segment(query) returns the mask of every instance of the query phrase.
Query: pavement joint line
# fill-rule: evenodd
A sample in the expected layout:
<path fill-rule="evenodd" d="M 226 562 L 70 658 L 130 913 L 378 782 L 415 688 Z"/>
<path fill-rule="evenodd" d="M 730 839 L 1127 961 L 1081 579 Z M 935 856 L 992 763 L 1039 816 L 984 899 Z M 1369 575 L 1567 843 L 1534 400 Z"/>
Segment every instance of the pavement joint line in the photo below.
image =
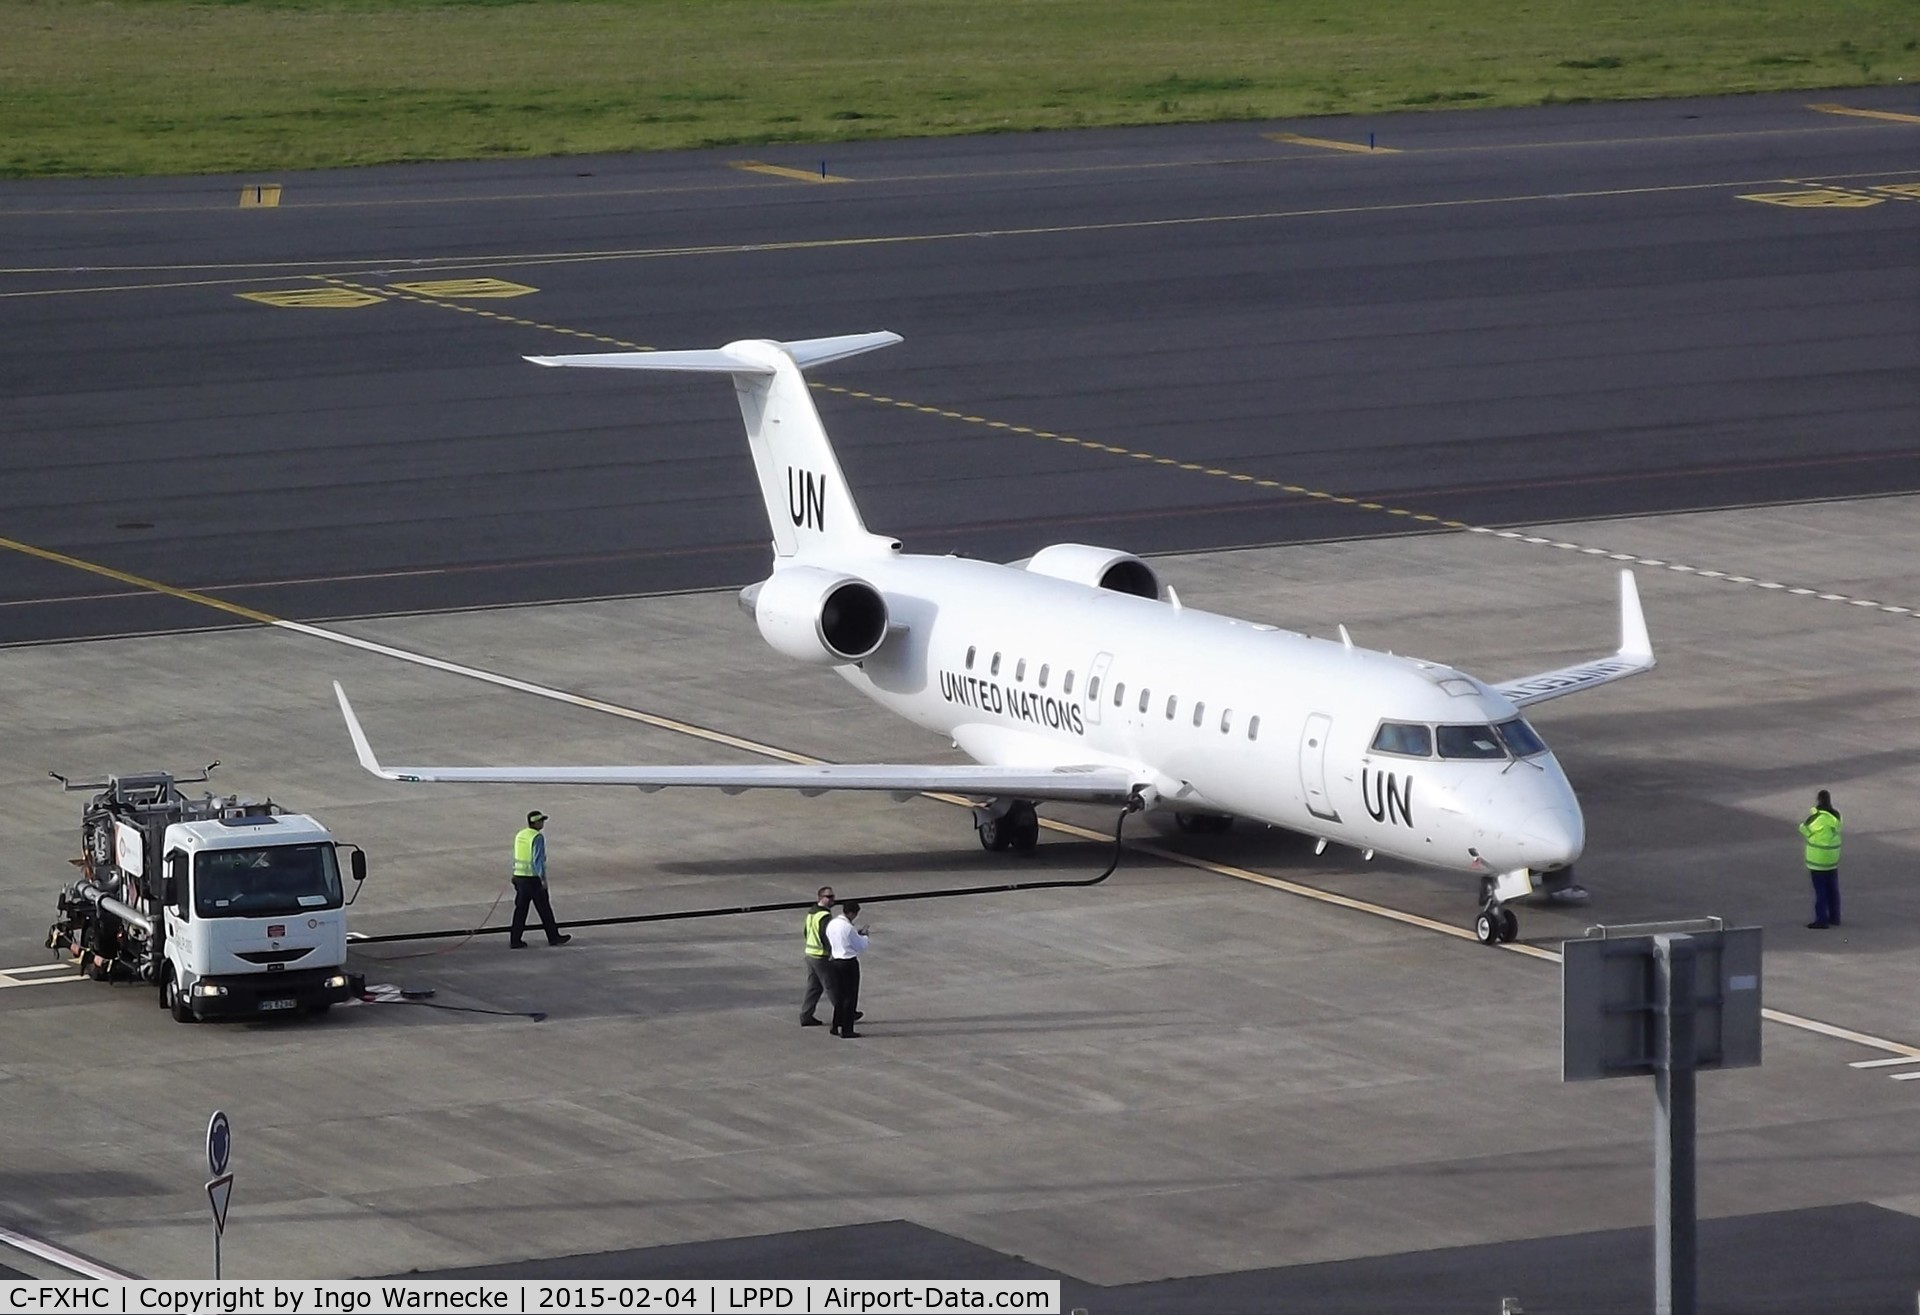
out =
<path fill-rule="evenodd" d="M 62 554 L 0 537 L 0 546 L 141 586 L 180 599 L 259 620 L 264 625 L 579 707 L 798 765 L 818 765 L 825 760 L 678 720 L 312 625 L 276 617 Z M 1477 940 L 1469 930 L 1419 915 L 1247 869 L 1179 853 L 1148 841 L 1133 841 L 1133 850 L 1162 860 L 1292 894 L 1299 897 L 1467 941 Z M 1920 1048 L 1782 1011 L 1762 1009 L 1763 1019 L 1894 1054 L 1920 1058 Z M 1547 962 L 1561 962 L 1560 953 L 1522 942 L 1507 942 L 1498 949 Z M 1096 841 L 1107 839 L 1102 833 L 1044 817 L 1040 825 L 1058 833 Z M 973 801 L 943 792 L 921 792 L 923 797 L 971 809 Z"/>

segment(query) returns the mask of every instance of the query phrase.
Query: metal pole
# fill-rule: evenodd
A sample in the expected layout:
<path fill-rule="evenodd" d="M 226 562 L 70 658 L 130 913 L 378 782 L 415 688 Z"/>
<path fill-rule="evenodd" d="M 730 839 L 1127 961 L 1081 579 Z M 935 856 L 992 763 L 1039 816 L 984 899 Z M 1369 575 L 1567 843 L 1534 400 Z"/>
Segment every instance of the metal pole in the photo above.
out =
<path fill-rule="evenodd" d="M 1695 1044 L 1696 946 L 1692 938 L 1681 933 L 1654 936 L 1658 1010 L 1655 1033 L 1656 1132 L 1655 1151 L 1655 1315 L 1695 1315 L 1697 1304 L 1696 1225 L 1696 1049 Z"/>
<path fill-rule="evenodd" d="M 217 1282 L 222 1276 L 221 1247 L 221 1230 L 216 1222 L 215 1233 L 215 1244 L 214 1248 L 215 1270 L 214 1278 Z"/>

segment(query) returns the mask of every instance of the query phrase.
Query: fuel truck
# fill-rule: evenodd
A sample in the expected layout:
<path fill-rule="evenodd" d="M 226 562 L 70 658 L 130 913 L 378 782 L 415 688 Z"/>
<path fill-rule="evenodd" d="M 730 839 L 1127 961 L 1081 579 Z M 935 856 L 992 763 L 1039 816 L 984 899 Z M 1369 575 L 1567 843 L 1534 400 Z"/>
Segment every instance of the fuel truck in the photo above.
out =
<path fill-rule="evenodd" d="M 366 855 L 357 847 L 337 841 L 317 820 L 264 801 L 209 794 L 188 798 L 169 772 L 109 776 L 105 782 L 78 785 L 50 772 L 69 791 L 98 790 L 82 811 L 80 876 L 61 891 L 47 946 L 72 958 L 90 979 L 144 982 L 158 987 L 159 1002 L 179 1022 L 292 1013 L 322 1014 L 334 1004 L 358 996 L 364 984 L 347 971 L 346 907 L 366 877 Z M 338 856 L 349 849 L 353 894 L 345 897 Z M 185 784 L 204 781 L 217 762 Z"/>

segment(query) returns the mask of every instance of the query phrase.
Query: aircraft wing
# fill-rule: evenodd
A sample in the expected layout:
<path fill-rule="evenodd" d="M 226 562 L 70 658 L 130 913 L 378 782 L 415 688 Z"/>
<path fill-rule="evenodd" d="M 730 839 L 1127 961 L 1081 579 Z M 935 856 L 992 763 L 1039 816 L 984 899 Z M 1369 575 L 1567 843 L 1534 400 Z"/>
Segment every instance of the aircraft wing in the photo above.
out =
<path fill-rule="evenodd" d="M 1656 665 L 1634 575 L 1629 569 L 1620 571 L 1621 644 L 1615 654 L 1500 683 L 1492 687 L 1520 707 L 1557 698 L 1648 671 Z"/>
<path fill-rule="evenodd" d="M 412 782 L 633 786 L 648 792 L 670 787 L 709 787 L 731 794 L 761 788 L 796 790 L 811 796 L 834 790 L 886 792 L 903 799 L 927 791 L 1053 801 L 1124 803 L 1138 784 L 1127 771 L 1108 765 L 1066 765 L 1050 768 L 979 765 L 847 764 L 834 763 L 796 764 L 616 766 L 499 766 L 477 767 L 384 766 L 378 761 L 341 685 L 333 685 L 360 763 L 370 773 L 389 781 Z"/>

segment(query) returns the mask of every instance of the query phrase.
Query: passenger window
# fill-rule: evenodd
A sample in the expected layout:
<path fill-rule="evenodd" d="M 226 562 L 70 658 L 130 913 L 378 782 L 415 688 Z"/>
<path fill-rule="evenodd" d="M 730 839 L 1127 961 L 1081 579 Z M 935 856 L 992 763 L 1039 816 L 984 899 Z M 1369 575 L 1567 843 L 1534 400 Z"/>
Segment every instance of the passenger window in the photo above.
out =
<path fill-rule="evenodd" d="M 1099 699 L 1100 677 L 1095 676 L 1090 678 L 1087 689 L 1087 697 L 1090 702 L 1095 702 Z"/>
<path fill-rule="evenodd" d="M 1230 732 L 1232 717 L 1232 710 L 1228 709 L 1223 711 L 1221 718 L 1220 727 L 1221 733 L 1225 734 Z"/>
<path fill-rule="evenodd" d="M 1502 760 L 1507 757 L 1506 751 L 1492 727 L 1487 725 L 1438 726 L 1436 736 L 1439 753 L 1442 758 L 1463 759 L 1489 759 Z"/>
<path fill-rule="evenodd" d="M 1038 683 L 1041 688 L 1047 688 L 1050 666 L 1044 663 L 1039 670 L 1038 679 Z"/>
<path fill-rule="evenodd" d="M 1193 719 L 1193 724 L 1196 728 L 1202 725 L 1204 718 L 1205 706 L 1204 702 L 1199 702 L 1195 704 Z"/>
<path fill-rule="evenodd" d="M 1016 666 L 1014 680 L 1018 683 L 1023 683 L 1027 664 L 1025 659 L 1020 659 Z"/>
<path fill-rule="evenodd" d="M 1071 695 L 1074 684 L 1074 672 L 1070 670 L 1066 674 L 1063 681 L 1062 691 L 1064 695 Z"/>
<path fill-rule="evenodd" d="M 1124 682 L 1117 682 L 1114 687 L 1113 702 L 1114 706 L 1118 707 L 1123 703 L 1126 689 Z"/>
<path fill-rule="evenodd" d="M 1172 721 L 1175 715 L 1177 706 L 1177 696 L 1169 696 L 1167 702 L 1165 715 L 1167 720 Z"/>
<path fill-rule="evenodd" d="M 1150 700 L 1150 690 L 1142 689 L 1138 703 L 1138 711 L 1143 714 L 1148 711 Z"/>
<path fill-rule="evenodd" d="M 1371 744 L 1372 751 L 1408 756 L 1427 757 L 1431 754 L 1431 733 L 1429 728 L 1423 724 L 1382 722 Z"/>
<path fill-rule="evenodd" d="M 976 647 L 970 646 L 967 651 L 965 661 L 965 669 L 971 671 L 974 666 L 976 658 Z"/>
<path fill-rule="evenodd" d="M 1248 724 L 1248 732 L 1247 736 L 1250 741 L 1257 740 L 1261 718 L 1256 714 L 1250 720 Z"/>
<path fill-rule="evenodd" d="M 1001 665 L 1001 654 L 996 652 L 992 658 L 990 666 L 990 675 L 997 677 L 1000 671 Z"/>

